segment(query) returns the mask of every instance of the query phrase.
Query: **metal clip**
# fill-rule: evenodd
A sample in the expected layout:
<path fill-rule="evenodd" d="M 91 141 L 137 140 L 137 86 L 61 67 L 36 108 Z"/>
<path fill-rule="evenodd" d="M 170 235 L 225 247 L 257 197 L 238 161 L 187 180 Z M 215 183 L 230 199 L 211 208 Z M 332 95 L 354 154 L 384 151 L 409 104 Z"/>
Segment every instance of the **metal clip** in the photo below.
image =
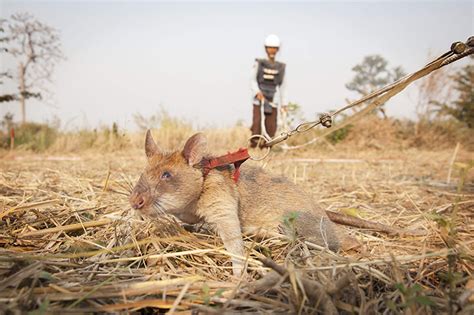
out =
<path fill-rule="evenodd" d="M 284 141 L 288 139 L 289 138 L 289 134 L 285 132 L 284 132 L 279 136 L 266 142 L 263 146 L 266 147 L 270 147 L 274 146 L 274 145 Z"/>
<path fill-rule="evenodd" d="M 454 42 L 451 46 L 451 51 L 456 54 L 460 54 L 464 52 L 467 48 L 467 45 L 465 43 L 458 41 L 460 42 Z"/>
<path fill-rule="evenodd" d="M 324 113 L 320 115 L 319 119 L 321 123 L 324 127 L 329 128 L 332 126 L 332 120 L 331 116 L 327 113 Z"/>
<path fill-rule="evenodd" d="M 470 36 L 467 40 L 466 43 L 469 47 L 474 47 L 474 36 Z"/>

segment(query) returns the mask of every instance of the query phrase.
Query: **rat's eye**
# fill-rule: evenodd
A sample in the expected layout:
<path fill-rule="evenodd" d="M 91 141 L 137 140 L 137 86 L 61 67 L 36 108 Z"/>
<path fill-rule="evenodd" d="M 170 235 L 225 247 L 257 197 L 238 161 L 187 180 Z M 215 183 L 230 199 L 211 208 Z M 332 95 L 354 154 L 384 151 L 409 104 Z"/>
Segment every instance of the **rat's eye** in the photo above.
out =
<path fill-rule="evenodd" d="M 172 176 L 170 172 L 166 171 L 162 173 L 161 178 L 162 179 L 168 179 L 172 177 L 170 176 Z"/>

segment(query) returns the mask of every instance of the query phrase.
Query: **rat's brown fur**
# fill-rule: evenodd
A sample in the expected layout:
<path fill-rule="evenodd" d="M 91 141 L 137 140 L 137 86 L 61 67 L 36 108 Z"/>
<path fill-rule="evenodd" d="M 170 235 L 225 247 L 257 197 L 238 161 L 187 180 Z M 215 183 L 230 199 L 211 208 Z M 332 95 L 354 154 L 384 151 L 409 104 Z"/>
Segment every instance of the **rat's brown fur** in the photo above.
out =
<path fill-rule="evenodd" d="M 259 168 L 244 164 L 241 168 L 241 175 L 237 184 L 233 181 L 230 169 L 218 170 L 213 168 L 205 178 L 200 169 L 196 167 L 206 154 L 206 138 L 201 134 L 196 134 L 188 140 L 183 150 L 167 153 L 160 150 L 148 130 L 146 138 L 145 150 L 149 161 L 130 197 L 131 206 L 149 216 L 156 216 L 163 212 L 172 214 L 186 223 L 192 224 L 204 221 L 212 225 L 221 238 L 227 251 L 237 256 L 244 256 L 242 233 L 256 233 L 275 232 L 282 227 L 324 246 L 336 251 L 339 247 L 339 240 L 335 225 L 329 220 L 324 211 L 314 204 L 311 196 L 284 178 L 271 175 Z M 237 275 L 241 273 L 242 261 L 234 257 L 233 262 L 233 272 Z M 284 217 L 296 213 L 294 224 L 283 224 Z"/>

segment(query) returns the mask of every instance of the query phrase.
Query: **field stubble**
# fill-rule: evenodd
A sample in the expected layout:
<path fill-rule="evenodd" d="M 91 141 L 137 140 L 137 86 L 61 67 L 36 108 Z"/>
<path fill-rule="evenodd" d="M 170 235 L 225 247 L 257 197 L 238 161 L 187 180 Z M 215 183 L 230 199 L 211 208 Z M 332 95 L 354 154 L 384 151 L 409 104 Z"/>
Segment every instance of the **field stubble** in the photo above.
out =
<path fill-rule="evenodd" d="M 229 257 L 217 236 L 202 227 L 196 233 L 189 233 L 169 217 L 157 223 L 133 216 L 126 197 L 145 164 L 144 154 L 136 149 L 113 154 L 93 154 L 55 156 L 24 154 L 20 156 L 9 155 L 0 161 L 0 312 L 38 309 L 50 312 L 132 312 L 139 309 L 176 313 L 198 312 L 207 313 L 219 312 L 332 313 L 403 313 L 408 314 L 474 312 L 473 298 L 474 214 L 474 196 L 473 173 L 462 162 L 472 158 L 472 152 L 460 150 L 455 163 L 451 165 L 453 151 L 387 150 L 304 151 L 275 153 L 259 164 L 272 172 L 286 176 L 313 193 L 316 201 L 327 210 L 338 211 L 388 225 L 424 231 L 422 236 L 389 235 L 355 228 L 344 228 L 361 242 L 361 247 L 346 252 L 334 253 L 300 239 L 288 240 L 277 237 L 262 240 L 246 239 L 248 273 L 245 279 L 233 279 Z M 276 276 L 259 258 L 266 255 L 283 268 L 283 276 Z M 452 173 L 449 185 L 446 180 L 451 166 Z"/>

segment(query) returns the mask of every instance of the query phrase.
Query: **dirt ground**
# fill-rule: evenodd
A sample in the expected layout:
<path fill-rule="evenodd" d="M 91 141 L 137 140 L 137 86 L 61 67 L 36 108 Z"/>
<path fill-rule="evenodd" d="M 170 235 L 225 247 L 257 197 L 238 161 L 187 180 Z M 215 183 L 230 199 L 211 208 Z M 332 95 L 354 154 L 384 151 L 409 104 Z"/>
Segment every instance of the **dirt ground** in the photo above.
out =
<path fill-rule="evenodd" d="M 305 270 L 296 277 L 324 284 L 351 275 L 350 287 L 330 295 L 334 307 L 341 313 L 440 313 L 469 312 L 473 310 L 469 288 L 473 285 L 474 227 L 474 173 L 467 163 L 473 156 L 472 152 L 460 151 L 453 161 L 453 150 L 434 152 L 411 149 L 404 151 L 331 151 L 277 152 L 262 162 L 253 162 L 276 174 L 282 174 L 313 193 L 315 199 L 324 209 L 340 212 L 406 230 L 423 232 L 418 235 L 393 235 L 348 227 L 344 229 L 358 239 L 362 246 L 354 250 L 334 254 L 309 246 L 302 241 L 290 243 L 283 240 L 245 241 L 250 254 L 247 278 L 236 287 L 231 272 L 229 257 L 224 253 L 219 238 L 205 231 L 193 234 L 173 228 L 158 229 L 147 220 L 131 219 L 127 196 L 145 164 L 144 153 L 135 151 L 104 154 L 64 155 L 5 154 L 0 161 L 0 311 L 41 309 L 56 312 L 134 311 L 142 308 L 156 312 L 211 312 L 216 310 L 257 312 L 326 313 L 328 305 L 312 301 L 311 294 L 304 294 L 305 286 L 291 281 L 273 284 L 273 289 L 249 288 L 247 283 L 262 277 L 267 270 L 258 260 L 258 254 L 270 250 L 270 257 L 283 267 Z M 457 275 L 455 280 L 445 277 Z M 141 290 L 146 283 L 148 290 Z"/>

